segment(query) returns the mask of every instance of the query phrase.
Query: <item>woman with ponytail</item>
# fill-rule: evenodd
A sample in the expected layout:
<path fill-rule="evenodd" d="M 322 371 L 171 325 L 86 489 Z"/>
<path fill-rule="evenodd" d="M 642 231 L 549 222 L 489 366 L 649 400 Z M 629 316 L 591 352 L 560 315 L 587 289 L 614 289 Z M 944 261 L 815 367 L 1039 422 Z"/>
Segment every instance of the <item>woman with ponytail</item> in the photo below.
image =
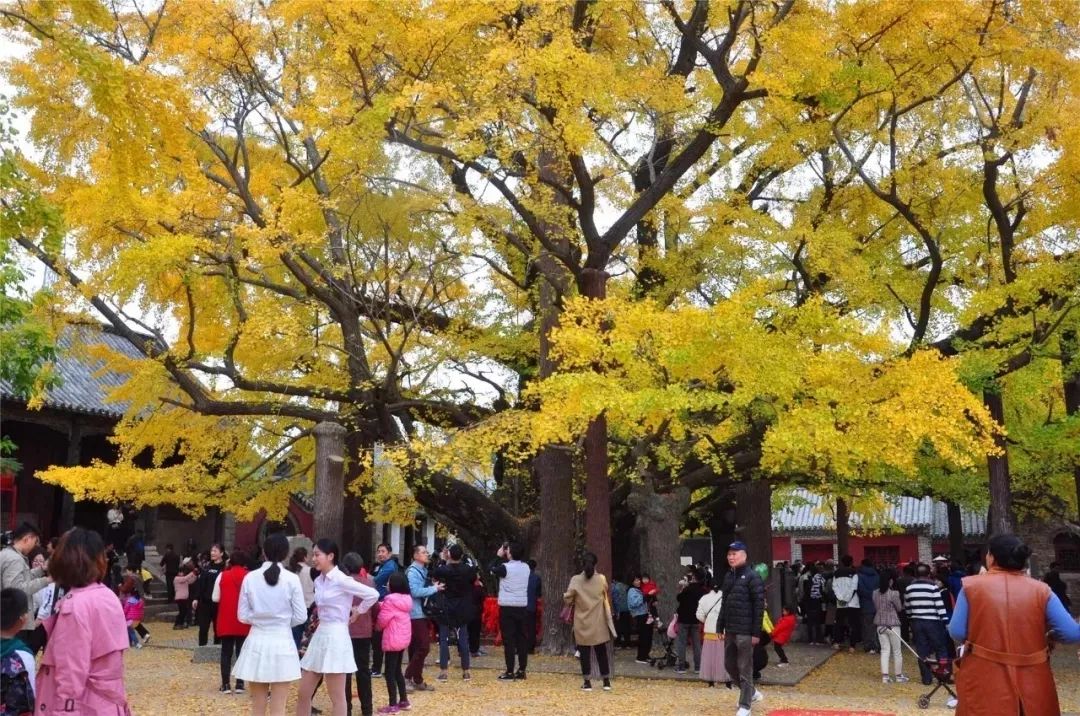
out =
<path fill-rule="evenodd" d="M 613 620 L 607 578 L 596 572 L 597 556 L 588 551 L 582 557 L 583 571 L 572 577 L 564 598 L 565 604 L 573 608 L 573 626 L 575 642 L 578 648 L 583 678 L 582 691 L 592 691 L 590 678 L 591 664 L 590 654 L 595 651 L 597 664 L 605 691 L 611 691 L 608 645 L 616 633 Z"/>
<path fill-rule="evenodd" d="M 1080 628 L 1047 585 L 1028 576 L 1024 572 L 1031 551 L 1016 535 L 1000 534 L 990 539 L 986 561 L 987 573 L 964 578 L 949 628 L 952 637 L 963 644 L 963 655 L 956 663 L 956 682 L 959 701 L 957 715 L 974 716 L 982 714 L 1055 716 L 1060 714 L 1057 692 L 1049 661 L 1048 631 L 1056 641 L 1080 642 Z"/>
<path fill-rule="evenodd" d="M 263 547 L 266 560 L 261 567 L 250 572 L 243 578 L 237 608 L 239 622 L 252 626 L 233 669 L 235 678 L 245 681 L 251 696 L 251 714 L 260 716 L 268 712 L 273 716 L 284 716 L 289 692 L 289 683 L 300 678 L 300 663 L 292 636 L 292 627 L 307 620 L 307 613 L 302 589 L 298 576 L 281 565 L 289 553 L 288 539 L 283 533 L 274 533 L 267 538 Z"/>

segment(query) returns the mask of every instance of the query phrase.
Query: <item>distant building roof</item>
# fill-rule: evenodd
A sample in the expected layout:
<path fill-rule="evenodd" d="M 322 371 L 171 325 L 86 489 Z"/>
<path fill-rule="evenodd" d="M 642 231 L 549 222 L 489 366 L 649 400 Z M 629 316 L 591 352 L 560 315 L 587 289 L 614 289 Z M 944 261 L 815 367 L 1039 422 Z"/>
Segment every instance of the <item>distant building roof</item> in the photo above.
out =
<path fill-rule="evenodd" d="M 948 525 L 946 504 L 928 497 L 918 498 L 903 496 L 887 497 L 889 505 L 885 514 L 875 519 L 871 527 L 901 529 L 905 531 L 927 531 L 934 537 L 948 537 Z M 774 532 L 803 532 L 830 533 L 835 531 L 835 519 L 832 506 L 822 504 L 821 496 L 804 489 L 798 489 L 788 505 L 772 513 L 772 528 Z M 965 536 L 983 536 L 986 531 L 986 516 L 975 511 L 961 510 Z M 852 513 L 849 518 L 850 525 L 857 530 L 864 524 L 858 513 Z"/>
<path fill-rule="evenodd" d="M 103 360 L 90 354 L 90 347 L 101 345 L 128 358 L 139 359 L 144 357 L 141 351 L 127 339 L 98 324 L 78 323 L 65 326 L 57 339 L 57 359 L 55 368 L 60 384 L 47 391 L 44 398 L 44 406 L 58 410 L 103 416 L 120 419 L 129 405 L 125 403 L 107 401 L 108 392 L 124 383 L 128 376 L 114 372 L 102 370 L 105 364 Z M 0 380 L 0 392 L 4 400 L 22 401 L 7 381 Z"/>
<path fill-rule="evenodd" d="M 987 535 L 987 515 L 985 511 L 974 511 L 961 508 L 961 518 L 964 536 L 977 536 L 981 537 Z M 932 538 L 947 538 L 949 534 L 947 511 L 947 505 L 943 502 L 934 502 L 934 518 L 932 530 Z"/>

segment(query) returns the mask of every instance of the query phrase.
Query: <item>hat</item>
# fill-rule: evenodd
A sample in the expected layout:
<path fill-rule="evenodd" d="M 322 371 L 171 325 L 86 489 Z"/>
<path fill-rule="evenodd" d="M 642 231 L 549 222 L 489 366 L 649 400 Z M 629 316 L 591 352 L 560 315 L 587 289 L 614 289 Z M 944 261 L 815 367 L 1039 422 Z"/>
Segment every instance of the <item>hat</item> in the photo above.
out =
<path fill-rule="evenodd" d="M 747 547 L 745 543 L 739 540 L 736 540 L 730 544 L 728 548 L 728 552 L 735 551 L 747 551 Z"/>
<path fill-rule="evenodd" d="M 947 562 L 949 561 L 946 557 L 939 555 L 932 559 L 932 562 Z"/>

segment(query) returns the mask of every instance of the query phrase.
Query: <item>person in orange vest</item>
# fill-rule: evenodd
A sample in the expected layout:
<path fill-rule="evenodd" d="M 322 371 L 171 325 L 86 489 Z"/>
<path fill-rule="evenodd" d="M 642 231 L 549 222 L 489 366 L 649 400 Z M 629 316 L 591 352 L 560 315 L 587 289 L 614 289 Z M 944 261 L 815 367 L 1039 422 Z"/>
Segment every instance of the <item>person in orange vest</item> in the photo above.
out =
<path fill-rule="evenodd" d="M 986 559 L 987 573 L 965 577 L 948 629 L 952 637 L 963 644 L 955 672 L 958 697 L 957 716 L 973 716 L 992 713 L 1002 716 L 1034 715 L 1053 716 L 1061 714 L 1057 691 L 1049 661 L 1048 631 L 1056 640 L 1068 643 L 1080 642 L 1080 626 L 1072 618 L 1049 586 L 1024 574 L 1031 551 L 1016 535 L 1000 534 L 991 538 Z"/>

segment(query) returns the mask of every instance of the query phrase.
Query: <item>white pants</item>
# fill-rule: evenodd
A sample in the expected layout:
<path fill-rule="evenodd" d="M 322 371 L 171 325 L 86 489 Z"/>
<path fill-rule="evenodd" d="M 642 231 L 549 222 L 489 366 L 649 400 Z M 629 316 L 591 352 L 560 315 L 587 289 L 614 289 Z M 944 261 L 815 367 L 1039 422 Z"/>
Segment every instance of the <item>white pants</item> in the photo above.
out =
<path fill-rule="evenodd" d="M 880 665 L 882 675 L 890 675 L 889 666 L 891 656 L 894 669 L 893 676 L 900 676 L 903 672 L 903 656 L 899 627 L 889 627 L 879 626 L 876 628 L 881 648 L 880 655 Z"/>

